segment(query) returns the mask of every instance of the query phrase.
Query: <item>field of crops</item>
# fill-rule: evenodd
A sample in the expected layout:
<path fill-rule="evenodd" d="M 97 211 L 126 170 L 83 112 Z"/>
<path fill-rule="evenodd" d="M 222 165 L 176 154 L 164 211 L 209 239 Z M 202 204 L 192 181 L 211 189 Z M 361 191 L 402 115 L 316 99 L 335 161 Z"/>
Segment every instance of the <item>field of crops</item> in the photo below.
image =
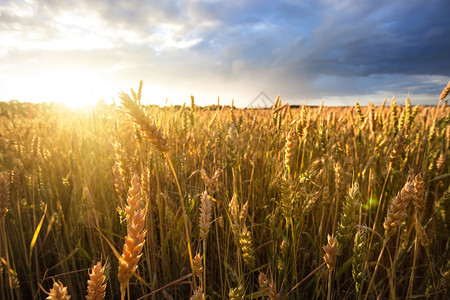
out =
<path fill-rule="evenodd" d="M 432 107 L 412 106 L 409 99 L 389 99 L 380 106 L 328 107 L 324 106 L 292 108 L 278 100 L 271 109 L 238 109 L 227 106 L 196 107 L 194 98 L 185 106 L 158 107 L 140 105 L 142 85 L 134 92 L 118 94 L 117 105 L 99 104 L 94 108 L 73 111 L 58 105 L 11 103 L 0 103 L 0 299 L 174 299 L 413 299 L 417 298 L 444 299 L 450 295 L 450 123 L 450 112 L 446 100 L 450 83 Z"/>

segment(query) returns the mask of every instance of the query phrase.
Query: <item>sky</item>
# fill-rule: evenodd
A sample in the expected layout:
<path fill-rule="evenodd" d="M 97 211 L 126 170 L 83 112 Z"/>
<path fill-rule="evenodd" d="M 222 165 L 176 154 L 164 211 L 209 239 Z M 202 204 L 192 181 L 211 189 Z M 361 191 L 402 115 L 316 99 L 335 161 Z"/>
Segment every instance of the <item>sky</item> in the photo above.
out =
<path fill-rule="evenodd" d="M 109 103 L 118 100 L 118 92 L 137 88 L 141 79 L 144 83 L 141 101 L 146 104 L 190 104 L 190 96 L 194 94 L 196 105 L 220 104 L 231 104 L 233 98 L 236 106 L 247 107 L 263 90 L 273 102 L 279 94 L 283 103 L 317 105 L 323 100 L 326 105 L 352 105 L 357 101 L 364 105 L 370 102 L 377 104 L 386 98 L 396 97 L 398 103 L 402 103 L 410 95 L 412 104 L 436 104 L 440 93 L 450 79 L 450 0 L 307 0 L 303 1 L 283 0 L 224 1 L 206 0 L 167 1 L 75 0 L 0 0 L 0 101 L 16 100 L 30 102 L 63 102 L 73 105 L 95 104 L 100 98 Z"/>

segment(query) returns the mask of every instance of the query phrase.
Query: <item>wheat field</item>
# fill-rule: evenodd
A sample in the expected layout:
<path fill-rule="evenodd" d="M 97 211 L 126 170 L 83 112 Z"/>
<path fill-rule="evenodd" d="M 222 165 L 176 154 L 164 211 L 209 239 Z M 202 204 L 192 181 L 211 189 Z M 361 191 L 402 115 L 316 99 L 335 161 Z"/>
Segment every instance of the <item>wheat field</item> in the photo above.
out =
<path fill-rule="evenodd" d="M 142 81 L 137 90 L 119 94 L 117 105 L 100 104 L 89 109 L 73 111 L 57 104 L 0 103 L 0 299 L 395 299 L 446 299 L 450 294 L 450 156 L 450 110 L 447 106 L 448 84 L 433 106 L 413 106 L 410 99 L 385 100 L 381 106 L 356 104 L 352 107 L 291 107 L 279 98 L 271 109 L 238 109 L 232 106 L 197 107 L 193 96 L 189 105 L 165 107 L 141 105 Z"/>

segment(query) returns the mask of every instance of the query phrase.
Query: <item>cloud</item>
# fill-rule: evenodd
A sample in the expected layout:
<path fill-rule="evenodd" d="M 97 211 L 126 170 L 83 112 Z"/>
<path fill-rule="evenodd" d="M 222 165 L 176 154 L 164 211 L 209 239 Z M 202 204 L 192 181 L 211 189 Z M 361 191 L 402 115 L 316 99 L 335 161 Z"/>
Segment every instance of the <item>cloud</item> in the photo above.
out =
<path fill-rule="evenodd" d="M 220 93 L 251 101 L 262 89 L 272 96 L 279 94 L 295 101 L 335 96 L 374 95 L 412 90 L 419 95 L 438 94 L 450 73 L 450 57 L 447 53 L 450 46 L 450 20 L 447 16 L 450 6 L 448 0 L 374 1 L 293 1 L 245 1 L 125 1 L 109 0 L 105 1 L 31 0 L 20 1 L 6 0 L 0 3 L 0 38 L 3 46 L 0 50 L 0 83 L 13 80 L 4 76 L 32 76 L 44 70 L 83 68 L 91 70 L 97 76 L 115 83 L 145 80 L 156 85 L 186 93 L 195 91 L 209 95 Z"/>

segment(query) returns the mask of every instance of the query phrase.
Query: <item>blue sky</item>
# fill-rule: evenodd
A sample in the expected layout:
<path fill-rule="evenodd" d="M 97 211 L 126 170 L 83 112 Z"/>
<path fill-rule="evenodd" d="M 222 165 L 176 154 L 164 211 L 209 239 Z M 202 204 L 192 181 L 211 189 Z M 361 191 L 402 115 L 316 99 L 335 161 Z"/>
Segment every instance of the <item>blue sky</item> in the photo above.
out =
<path fill-rule="evenodd" d="M 19 1 L 1 0 L 0 6 L 0 101 L 17 100 L 39 102 L 68 102 L 80 104 L 94 103 L 102 97 L 108 102 L 117 98 L 118 91 L 137 87 L 140 79 L 144 80 L 143 101 L 155 104 L 190 102 L 189 98 L 192 93 L 200 105 L 216 103 L 219 96 L 222 104 L 230 104 L 233 98 L 238 106 L 247 106 L 262 90 L 273 99 L 278 95 L 289 104 L 318 104 L 323 98 L 326 105 L 352 105 L 357 100 L 366 105 L 368 101 L 379 103 L 386 97 L 390 100 L 394 95 L 401 102 L 410 94 L 413 103 L 435 104 L 442 89 L 450 78 L 450 0 L 335 1 L 331 0 L 305 1 L 213 1 L 149 1 L 31 0 Z"/>

